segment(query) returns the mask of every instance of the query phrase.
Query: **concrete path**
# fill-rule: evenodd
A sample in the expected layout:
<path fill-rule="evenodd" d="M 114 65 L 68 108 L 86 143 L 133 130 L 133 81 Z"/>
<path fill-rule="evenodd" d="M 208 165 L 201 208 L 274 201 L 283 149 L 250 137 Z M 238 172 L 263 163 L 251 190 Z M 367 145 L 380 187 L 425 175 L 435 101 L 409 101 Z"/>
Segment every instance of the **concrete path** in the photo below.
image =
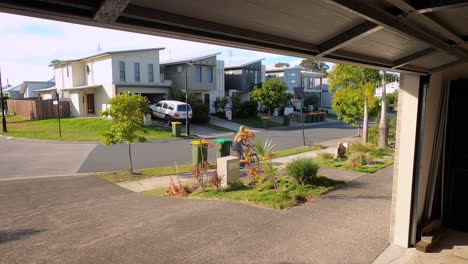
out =
<path fill-rule="evenodd" d="M 96 145 L 91 143 L 70 143 L 55 141 L 44 141 L 25 139 L 17 139 L 4 137 L 0 137 L 0 179 L 51 175 L 70 174 L 77 172 L 81 165 Z"/>
<path fill-rule="evenodd" d="M 193 183 L 193 173 L 182 173 L 184 174 L 175 175 L 161 176 L 138 180 L 122 182 L 116 183 L 120 186 L 134 192 L 139 192 L 168 187 L 171 177 L 176 182 L 178 178 L 183 184 Z M 366 174 L 338 169 L 324 168 L 320 168 L 319 175 L 325 176 L 337 180 L 348 182 L 355 180 Z M 323 152 L 334 153 L 337 147 L 327 147 L 327 148 L 320 150 L 301 153 L 279 158 L 272 159 L 273 164 L 280 167 L 284 166 L 288 163 L 295 159 L 305 157 L 310 157 L 312 158 Z M 240 176 L 245 178 L 247 176 L 244 170 L 242 171 Z M 347 139 L 342 139 L 343 141 L 347 141 Z M 331 142 L 323 142 L 326 144 Z M 211 174 L 212 170 L 208 173 Z"/>
<path fill-rule="evenodd" d="M 286 211 L 261 208 L 234 202 L 164 198 L 133 193 L 97 177 L 60 177 L 44 179 L 0 181 L 0 263 L 167 263 L 332 263 L 361 264 L 370 263 L 387 247 L 390 213 L 392 177 L 393 168 L 389 167 L 374 174 L 364 176 L 352 182 L 345 188 L 332 192 L 320 199 Z"/>

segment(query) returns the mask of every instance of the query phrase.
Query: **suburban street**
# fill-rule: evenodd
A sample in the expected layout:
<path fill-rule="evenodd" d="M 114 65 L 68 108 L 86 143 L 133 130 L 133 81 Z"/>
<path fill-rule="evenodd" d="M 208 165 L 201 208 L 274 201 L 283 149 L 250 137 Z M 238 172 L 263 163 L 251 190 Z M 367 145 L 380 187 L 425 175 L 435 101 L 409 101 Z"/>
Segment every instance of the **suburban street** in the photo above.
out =
<path fill-rule="evenodd" d="M 176 161 L 179 164 L 187 164 L 191 163 L 191 147 L 190 142 L 194 139 L 177 139 L 179 140 L 156 141 L 140 144 L 135 144 L 133 147 L 134 168 L 142 168 L 164 166 L 174 166 Z M 86 172 L 109 171 L 124 170 L 128 168 L 128 147 L 125 145 L 103 146 L 98 143 L 82 164 L 78 172 Z M 308 141 L 313 143 L 352 136 L 356 133 L 356 129 L 342 123 L 328 123 L 316 126 L 305 129 L 305 134 Z M 270 138 L 276 146 L 277 150 L 302 146 L 302 129 L 286 128 L 285 129 L 269 130 L 257 133 L 257 140 L 264 142 L 266 138 Z M 215 150 L 210 148 L 208 158 L 211 162 L 215 160 Z M 234 133 L 231 133 L 230 138 L 234 138 Z"/>
<path fill-rule="evenodd" d="M 58 175 L 89 172 L 124 170 L 128 169 L 128 149 L 127 145 L 104 146 L 98 142 L 81 143 L 31 140 L 23 139 L 8 139 L 3 136 L 0 140 L 0 146 L 2 153 L 0 160 L 0 178 L 16 178 L 52 175 Z M 176 139 L 168 140 L 152 141 L 140 144 L 134 144 L 132 150 L 135 168 L 142 168 L 174 165 L 176 161 L 180 164 L 191 164 L 191 147 L 190 142 L 194 139 Z M 305 129 L 306 138 L 314 143 L 339 138 L 351 136 L 356 133 L 356 129 L 341 123 L 327 123 Z M 256 133 L 259 141 L 263 142 L 267 138 L 272 138 L 277 150 L 295 147 L 302 145 L 302 130 L 295 128 L 273 129 Z M 209 160 L 215 160 L 215 149 L 209 149 Z M 234 133 L 224 134 L 233 139 Z"/>

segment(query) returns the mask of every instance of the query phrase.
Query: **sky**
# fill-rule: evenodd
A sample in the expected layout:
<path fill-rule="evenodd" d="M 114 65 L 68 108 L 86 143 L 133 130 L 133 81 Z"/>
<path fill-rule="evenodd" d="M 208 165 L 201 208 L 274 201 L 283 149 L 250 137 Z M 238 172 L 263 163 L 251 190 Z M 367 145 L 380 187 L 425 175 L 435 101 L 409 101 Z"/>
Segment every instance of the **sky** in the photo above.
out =
<path fill-rule="evenodd" d="M 165 61 L 204 55 L 221 52 L 217 60 L 224 60 L 226 64 L 234 64 L 264 58 L 263 64 L 268 68 L 273 67 L 276 62 L 286 62 L 293 66 L 298 65 L 303 58 L 292 57 L 262 52 L 220 46 L 174 39 L 100 28 L 41 19 L 8 14 L 0 13 L 0 34 L 2 38 L 0 46 L 0 66 L 2 77 L 2 83 L 5 87 L 7 80 L 10 85 L 19 84 L 24 81 L 44 81 L 53 78 L 53 71 L 48 65 L 54 59 L 74 59 L 88 56 L 99 53 L 99 47 L 101 47 L 101 52 L 121 50 L 164 47 L 165 50 L 160 51 L 160 60 Z"/>

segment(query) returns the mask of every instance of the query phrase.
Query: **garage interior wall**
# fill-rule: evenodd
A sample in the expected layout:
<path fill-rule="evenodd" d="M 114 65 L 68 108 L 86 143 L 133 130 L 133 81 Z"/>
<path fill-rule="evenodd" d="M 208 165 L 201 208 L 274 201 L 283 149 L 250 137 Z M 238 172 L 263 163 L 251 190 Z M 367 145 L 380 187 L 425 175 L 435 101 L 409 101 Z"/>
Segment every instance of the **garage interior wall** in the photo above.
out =
<path fill-rule="evenodd" d="M 414 147 L 414 138 L 408 141 L 408 137 L 412 138 L 416 131 L 417 101 L 412 101 L 411 91 L 418 88 L 412 80 L 411 85 L 407 82 L 414 77 L 407 74 L 402 74 L 399 98 L 397 128 L 397 134 L 393 198 L 392 209 L 392 217 L 390 237 L 391 242 L 404 247 L 408 247 L 410 222 L 409 215 L 409 207 L 411 203 L 411 196 L 408 192 L 411 188 L 413 177 Z M 433 148 L 436 139 L 435 132 L 438 120 L 437 118 L 440 111 L 440 103 L 443 89 L 448 89 L 449 81 L 461 78 L 468 78 L 468 63 L 464 63 L 450 68 L 443 71 L 432 74 L 427 92 L 423 133 L 421 155 L 420 171 L 418 185 L 416 215 L 419 223 L 421 219 L 424 211 L 424 206 Z M 414 113 L 408 113 L 408 111 L 414 111 Z"/>

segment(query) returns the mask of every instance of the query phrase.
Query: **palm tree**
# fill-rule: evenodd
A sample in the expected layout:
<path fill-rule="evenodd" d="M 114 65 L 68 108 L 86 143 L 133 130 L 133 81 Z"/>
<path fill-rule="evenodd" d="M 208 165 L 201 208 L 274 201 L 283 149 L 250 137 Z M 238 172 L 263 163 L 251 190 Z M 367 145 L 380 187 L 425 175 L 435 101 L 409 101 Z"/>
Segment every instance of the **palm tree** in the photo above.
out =
<path fill-rule="evenodd" d="M 394 74 L 388 73 L 384 70 L 380 76 L 381 78 L 382 95 L 381 96 L 381 112 L 379 126 L 379 139 L 378 143 L 379 147 L 386 148 L 388 144 L 388 128 L 387 109 L 386 88 L 386 84 L 389 83 L 394 82 L 399 80 L 399 79 L 398 75 Z"/>
<path fill-rule="evenodd" d="M 337 64 L 332 70 L 328 76 L 330 83 L 330 91 L 333 92 L 343 88 L 354 89 L 360 94 L 364 103 L 364 110 L 363 133 L 362 139 L 364 143 L 368 143 L 368 122 L 369 102 L 374 96 L 376 87 L 380 80 L 379 71 L 362 67 L 349 65 Z"/>

